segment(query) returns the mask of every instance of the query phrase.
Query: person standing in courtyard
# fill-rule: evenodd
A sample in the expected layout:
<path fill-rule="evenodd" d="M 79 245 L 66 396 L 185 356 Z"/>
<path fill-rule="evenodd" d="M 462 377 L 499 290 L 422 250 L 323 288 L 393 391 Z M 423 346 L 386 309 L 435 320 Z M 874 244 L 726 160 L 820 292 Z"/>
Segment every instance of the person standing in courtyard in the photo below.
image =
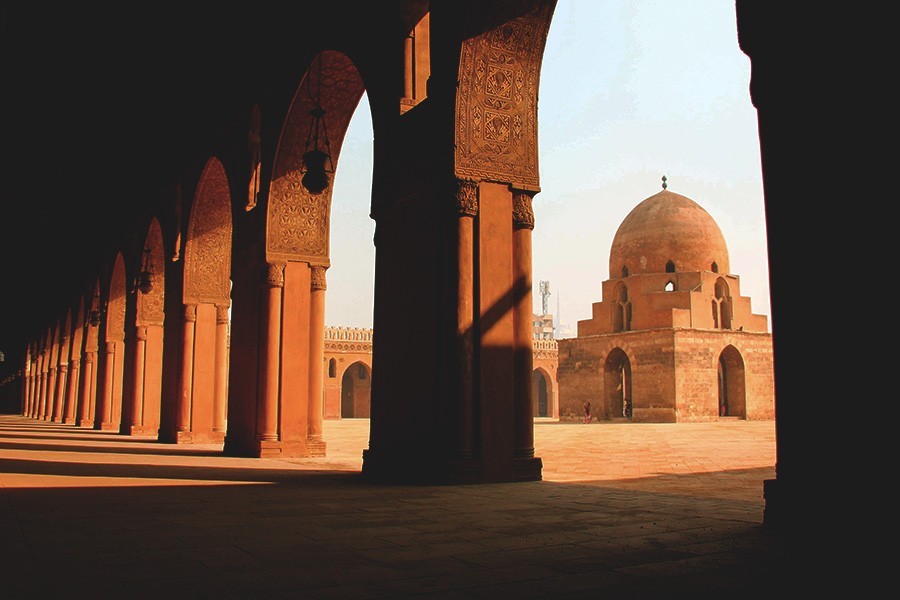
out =
<path fill-rule="evenodd" d="M 586 401 L 583 406 L 584 408 L 584 423 L 590 423 L 592 418 L 591 413 L 591 403 L 588 401 Z"/>

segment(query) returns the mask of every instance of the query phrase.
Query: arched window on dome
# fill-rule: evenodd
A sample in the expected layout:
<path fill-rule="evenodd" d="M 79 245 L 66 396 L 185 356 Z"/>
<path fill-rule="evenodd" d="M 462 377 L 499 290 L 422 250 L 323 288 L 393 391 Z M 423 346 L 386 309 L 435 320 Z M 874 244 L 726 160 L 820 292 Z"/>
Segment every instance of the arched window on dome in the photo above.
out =
<path fill-rule="evenodd" d="M 713 261 L 711 265 L 711 271 L 715 273 L 718 273 L 719 271 L 718 267 L 717 262 Z"/>
<path fill-rule="evenodd" d="M 666 284 L 664 288 L 666 292 L 670 292 L 675 291 L 675 285 L 673 281 L 669 280 Z"/>
<path fill-rule="evenodd" d="M 621 283 L 617 286 L 615 296 L 616 300 L 613 309 L 613 328 L 615 332 L 631 331 L 632 306 L 628 296 L 627 287 Z"/>
<path fill-rule="evenodd" d="M 715 296 L 712 302 L 712 312 L 714 327 L 717 329 L 732 329 L 732 305 L 729 287 L 723 278 L 719 278 L 715 284 Z"/>
<path fill-rule="evenodd" d="M 628 277 L 629 275 L 629 271 L 627 267 L 628 266 L 623 266 L 622 269 L 622 277 Z"/>
<path fill-rule="evenodd" d="M 676 269 L 674 261 L 670 260 L 666 263 L 665 270 L 665 272 L 670 273 L 675 273 Z"/>

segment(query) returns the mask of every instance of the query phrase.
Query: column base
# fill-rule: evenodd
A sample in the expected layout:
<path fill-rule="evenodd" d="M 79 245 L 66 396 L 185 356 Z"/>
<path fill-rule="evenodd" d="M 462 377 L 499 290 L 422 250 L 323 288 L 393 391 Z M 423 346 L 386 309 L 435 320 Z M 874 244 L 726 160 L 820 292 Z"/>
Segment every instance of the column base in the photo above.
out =
<path fill-rule="evenodd" d="M 310 457 L 306 442 L 302 441 L 257 440 L 257 457 L 262 458 L 303 458 Z"/>
<path fill-rule="evenodd" d="M 410 452 L 374 452 L 367 448 L 363 453 L 362 475 L 373 482 L 413 484 L 440 484 L 510 483 L 542 480 L 542 460 L 537 457 L 512 459 L 511 468 L 504 469 L 502 473 L 486 472 L 482 459 L 474 458 L 444 460 L 423 458 Z"/>
<path fill-rule="evenodd" d="M 326 442 L 319 436 L 307 437 L 307 452 L 309 457 L 326 457 Z"/>
<path fill-rule="evenodd" d="M 100 424 L 99 429 L 101 431 L 109 431 L 118 432 L 120 428 L 116 424 L 109 422 L 105 422 Z"/>
<path fill-rule="evenodd" d="M 162 442 L 178 444 L 220 444 L 224 442 L 225 436 L 224 432 L 207 432 L 179 431 L 175 433 L 174 437 L 170 434 L 160 432 L 159 437 Z"/>
<path fill-rule="evenodd" d="M 159 433 L 158 428 L 142 426 L 143 425 L 132 425 L 125 428 L 125 429 L 122 433 L 126 435 L 138 437 L 158 437 Z"/>
<path fill-rule="evenodd" d="M 513 458 L 513 468 L 514 480 L 518 482 L 531 481 L 542 481 L 542 459 L 538 457 L 529 457 L 527 458 Z"/>

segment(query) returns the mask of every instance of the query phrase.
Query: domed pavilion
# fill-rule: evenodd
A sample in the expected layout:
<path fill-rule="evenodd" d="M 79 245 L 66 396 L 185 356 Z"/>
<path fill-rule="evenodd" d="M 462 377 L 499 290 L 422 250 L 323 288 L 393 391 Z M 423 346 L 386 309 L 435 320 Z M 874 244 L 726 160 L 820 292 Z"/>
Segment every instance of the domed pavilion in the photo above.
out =
<path fill-rule="evenodd" d="M 740 277 L 731 273 L 726 242 L 718 225 L 705 209 L 688 197 L 669 191 L 663 178 L 663 190 L 639 203 L 622 221 L 612 243 L 609 258 L 610 278 L 602 283 L 602 300 L 592 305 L 592 318 L 578 322 L 576 338 L 559 340 L 559 411 L 561 419 L 581 418 L 589 401 L 594 419 L 642 422 L 690 422 L 735 419 L 764 420 L 774 418 L 774 387 L 772 342 L 766 315 L 752 314 L 750 297 L 740 296 Z"/>

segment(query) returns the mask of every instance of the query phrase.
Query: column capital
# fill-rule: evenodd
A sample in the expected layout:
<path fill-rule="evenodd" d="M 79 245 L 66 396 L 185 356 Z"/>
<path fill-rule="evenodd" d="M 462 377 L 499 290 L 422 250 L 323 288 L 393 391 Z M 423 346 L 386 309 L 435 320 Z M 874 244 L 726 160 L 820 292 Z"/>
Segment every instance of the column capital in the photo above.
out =
<path fill-rule="evenodd" d="M 283 287 L 284 283 L 284 273 L 285 263 L 267 263 L 264 268 L 265 270 L 265 285 L 268 287 Z"/>
<path fill-rule="evenodd" d="M 138 325 L 135 329 L 135 337 L 137 341 L 147 341 L 147 326 Z"/>
<path fill-rule="evenodd" d="M 311 291 L 327 290 L 326 279 L 326 271 L 327 267 L 321 266 L 314 266 L 310 265 L 311 273 Z"/>
<path fill-rule="evenodd" d="M 185 304 L 184 307 L 184 314 L 183 314 L 185 322 L 195 322 L 197 318 L 197 304 Z"/>
<path fill-rule="evenodd" d="M 464 216 L 473 217 L 477 215 L 478 211 L 478 182 L 471 179 L 463 179 L 459 178 L 455 180 L 455 205 L 458 216 Z"/>
<path fill-rule="evenodd" d="M 512 188 L 513 198 L 513 208 L 512 212 L 514 229 L 525 229 L 534 230 L 534 215 L 532 205 L 532 198 L 536 192 Z"/>
<path fill-rule="evenodd" d="M 217 324 L 227 324 L 229 321 L 229 306 L 220 305 L 216 305 L 216 320 Z"/>

